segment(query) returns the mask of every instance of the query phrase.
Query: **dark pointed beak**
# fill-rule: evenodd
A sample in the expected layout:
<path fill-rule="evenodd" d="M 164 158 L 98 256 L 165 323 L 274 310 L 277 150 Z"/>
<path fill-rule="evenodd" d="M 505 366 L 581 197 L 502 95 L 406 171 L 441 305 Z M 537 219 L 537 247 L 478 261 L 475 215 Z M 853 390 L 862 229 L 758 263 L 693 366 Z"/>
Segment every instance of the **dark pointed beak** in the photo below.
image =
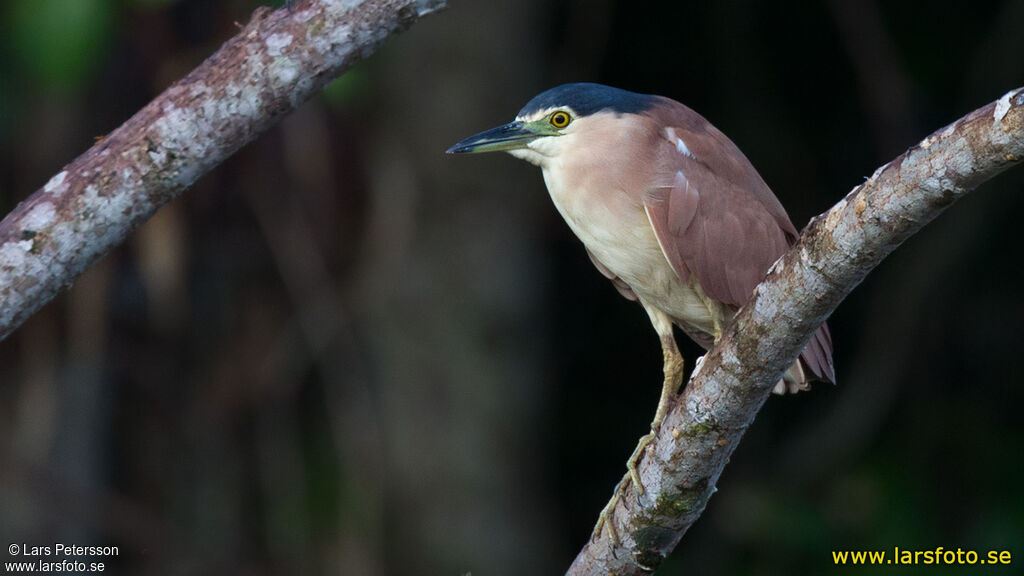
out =
<path fill-rule="evenodd" d="M 530 130 L 522 121 L 515 121 L 471 136 L 459 142 L 447 150 L 447 154 L 480 153 L 498 151 L 504 151 L 525 148 L 528 143 L 542 135 Z"/>

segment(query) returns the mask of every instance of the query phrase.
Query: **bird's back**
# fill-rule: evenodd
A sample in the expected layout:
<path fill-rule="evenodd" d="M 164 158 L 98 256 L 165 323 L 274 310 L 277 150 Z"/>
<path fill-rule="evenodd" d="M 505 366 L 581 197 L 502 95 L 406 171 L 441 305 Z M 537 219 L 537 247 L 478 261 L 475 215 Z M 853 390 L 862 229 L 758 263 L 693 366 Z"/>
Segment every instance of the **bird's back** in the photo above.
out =
<path fill-rule="evenodd" d="M 659 104 L 648 111 L 661 125 L 676 127 L 677 136 L 686 135 L 688 144 L 692 140 L 691 151 L 709 170 L 748 194 L 766 210 L 778 224 L 780 229 L 790 238 L 795 239 L 798 233 L 781 203 L 742 151 L 723 133 L 698 113 L 681 103 L 665 97 L 658 97 Z"/>

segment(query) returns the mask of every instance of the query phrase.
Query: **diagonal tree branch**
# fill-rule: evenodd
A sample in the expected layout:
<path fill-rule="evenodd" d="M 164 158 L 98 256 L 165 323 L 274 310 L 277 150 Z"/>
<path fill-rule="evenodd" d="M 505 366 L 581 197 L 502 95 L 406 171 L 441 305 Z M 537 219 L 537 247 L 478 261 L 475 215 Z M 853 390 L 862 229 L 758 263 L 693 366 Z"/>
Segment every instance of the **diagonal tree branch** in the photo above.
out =
<path fill-rule="evenodd" d="M 257 10 L 248 25 L 204 62 L 62 170 L 0 221 L 0 341 L 91 265 L 196 180 L 281 119 L 361 59 L 368 58 L 389 35 L 405 30 L 420 18 L 445 6 L 446 0 L 305 0 L 275 11 L 265 7 Z"/>
<path fill-rule="evenodd" d="M 936 132 L 877 171 L 829 211 L 813 220 L 795 246 L 774 265 L 717 345 L 710 350 L 661 427 L 660 432 L 640 463 L 639 472 L 645 491 L 641 496 L 630 483 L 615 509 L 612 522 L 621 542 L 614 546 L 607 530 L 596 540 L 587 543 L 568 570 L 569 575 L 612 574 L 619 576 L 642 574 L 655 569 L 702 513 L 727 461 L 785 369 L 793 363 L 811 334 L 865 276 L 899 245 L 976 186 L 1024 160 L 1024 88 L 1019 88 Z"/>

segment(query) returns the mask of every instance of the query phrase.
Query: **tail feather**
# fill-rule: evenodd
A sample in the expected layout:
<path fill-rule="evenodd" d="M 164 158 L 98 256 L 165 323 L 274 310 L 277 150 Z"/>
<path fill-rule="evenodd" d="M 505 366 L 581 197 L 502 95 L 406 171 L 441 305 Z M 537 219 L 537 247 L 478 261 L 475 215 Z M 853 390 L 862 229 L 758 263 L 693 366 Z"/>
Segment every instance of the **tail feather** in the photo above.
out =
<path fill-rule="evenodd" d="M 812 336 L 797 361 L 790 367 L 776 386 L 774 392 L 778 394 L 793 393 L 809 389 L 812 382 L 818 381 L 835 384 L 836 380 L 832 356 L 832 340 L 827 324 L 823 324 Z"/>

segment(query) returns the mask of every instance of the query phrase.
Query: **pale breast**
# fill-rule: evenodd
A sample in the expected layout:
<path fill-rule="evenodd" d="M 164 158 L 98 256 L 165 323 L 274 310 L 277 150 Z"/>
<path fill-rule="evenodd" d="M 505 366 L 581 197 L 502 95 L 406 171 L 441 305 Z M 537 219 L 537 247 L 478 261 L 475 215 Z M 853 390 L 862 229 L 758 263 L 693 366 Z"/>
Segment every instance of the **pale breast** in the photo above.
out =
<path fill-rule="evenodd" d="M 681 322 L 707 333 L 713 333 L 713 324 L 709 310 L 692 285 L 682 283 L 673 270 L 660 247 L 639 198 L 615 188 L 596 189 L 599 181 L 610 181 L 592 173 L 589 178 L 568 178 L 558 165 L 545 167 L 543 171 L 546 184 L 554 204 L 573 232 L 600 263 L 627 284 L 637 296 Z"/>

